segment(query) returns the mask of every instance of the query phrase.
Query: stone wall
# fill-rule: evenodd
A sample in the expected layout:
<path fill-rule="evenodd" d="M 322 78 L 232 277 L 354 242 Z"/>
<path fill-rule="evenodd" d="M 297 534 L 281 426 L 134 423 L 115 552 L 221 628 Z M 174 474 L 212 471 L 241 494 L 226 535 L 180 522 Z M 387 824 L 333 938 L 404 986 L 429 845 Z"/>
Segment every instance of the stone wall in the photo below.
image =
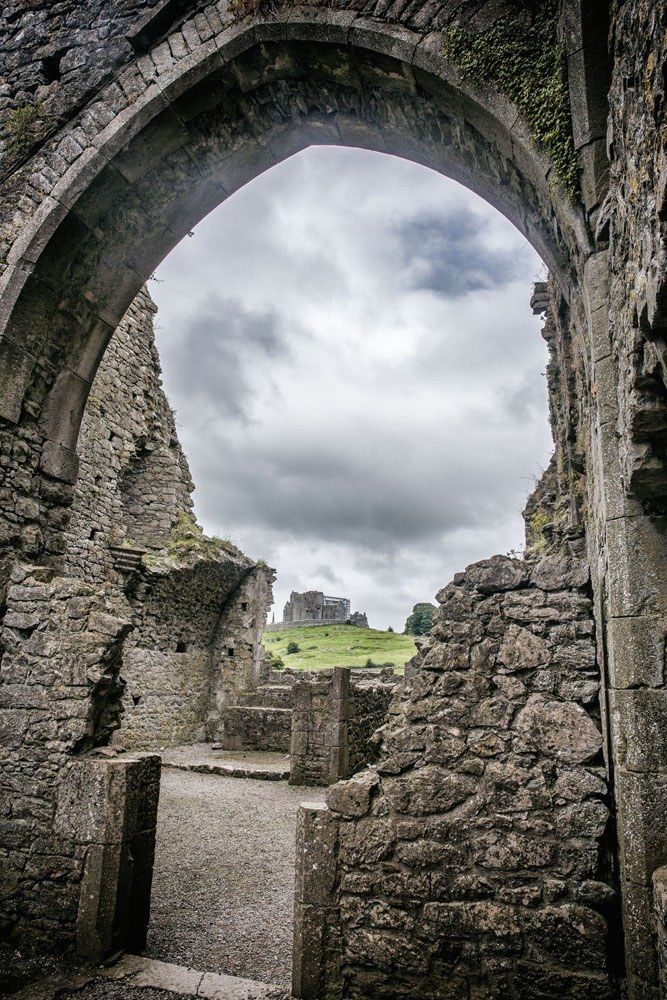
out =
<path fill-rule="evenodd" d="M 120 674 L 123 640 L 130 627 L 129 609 L 118 592 L 98 590 L 84 581 L 54 576 L 46 567 L 15 566 L 7 594 L 2 633 L 3 654 L 0 693 L 0 733 L 3 741 L 0 774 L 0 921 L 3 935 L 21 939 L 28 928 L 32 948 L 61 947 L 72 947 L 85 848 L 52 827 L 60 777 L 66 773 L 74 757 L 106 743 L 121 721 L 123 684 Z"/>
<path fill-rule="evenodd" d="M 70 762 L 59 788 L 54 823 L 56 833 L 73 846 L 83 863 L 80 900 L 76 916 L 76 950 L 79 958 L 95 965 L 120 951 L 141 952 L 146 948 L 155 847 L 161 763 L 159 755 L 125 755 L 115 758 L 87 757 Z"/>
<path fill-rule="evenodd" d="M 654 904 L 658 945 L 658 953 L 660 972 L 660 984 L 663 995 L 667 995 L 667 869 L 660 867 L 653 875 Z"/>
<path fill-rule="evenodd" d="M 111 338 L 89 394 L 79 436 L 79 472 L 66 541 L 65 571 L 93 582 L 122 581 L 115 569 L 113 547 L 128 545 L 149 549 L 159 549 L 169 544 L 173 530 L 191 519 L 193 482 L 175 430 L 174 417 L 162 389 L 160 364 L 154 340 L 153 319 L 157 310 L 146 289 L 142 290 Z"/>
<path fill-rule="evenodd" d="M 225 740 L 225 709 L 239 702 L 241 693 L 256 689 L 266 678 L 270 669 L 261 641 L 261 636 L 272 599 L 272 584 L 275 578 L 275 571 L 260 564 L 244 578 L 223 609 L 215 625 L 211 653 L 215 667 L 211 673 L 206 732 L 207 740 Z"/>
<path fill-rule="evenodd" d="M 338 994 L 347 997 L 504 997 L 553 996 L 610 998 L 618 996 L 618 926 L 613 823 L 603 758 L 595 638 L 587 567 L 582 561 L 562 553 L 531 562 L 499 557 L 471 566 L 438 594 L 439 606 L 431 634 L 417 655 L 418 665 L 382 733 L 382 748 L 377 766 L 329 789 L 326 801 L 337 830 L 336 904 L 340 909 L 340 924 L 328 928 L 321 966 L 338 969 Z"/>
<path fill-rule="evenodd" d="M 388 712 L 399 677 L 393 673 L 393 669 L 384 669 L 380 674 L 369 671 L 351 671 L 349 694 L 349 710 L 347 722 L 348 761 L 345 774 L 339 777 L 349 777 L 364 767 L 376 761 L 380 744 L 378 731 L 385 724 Z"/>
<path fill-rule="evenodd" d="M 204 538 L 192 515 L 192 478 L 176 433 L 174 417 L 163 390 L 153 325 L 156 309 L 146 289 L 142 290 L 111 338 L 89 395 L 79 438 L 79 473 L 66 540 L 65 569 L 72 575 L 97 583 L 111 581 L 124 589 L 130 606 L 133 629 L 124 644 L 122 672 L 126 685 L 122 731 L 115 735 L 116 746 L 144 750 L 204 740 L 209 716 L 219 682 L 218 671 L 233 677 L 233 684 L 242 685 L 247 672 L 243 659 L 260 657 L 259 635 L 271 598 L 269 571 L 252 563 L 229 542 Z M 238 653 L 231 663 L 227 650 L 234 645 Z M 243 602 L 246 610 L 238 617 L 237 612 Z"/>
<path fill-rule="evenodd" d="M 248 559 L 227 541 L 205 538 L 192 515 L 192 480 L 174 430 L 173 416 L 163 393 L 153 335 L 154 306 L 144 289 L 111 339 L 91 392 L 80 439 L 80 476 L 72 497 L 71 518 L 63 534 L 61 576 L 50 567 L 14 565 L 6 595 L 0 671 L 0 736 L 3 749 L 0 783 L 2 934 L 22 940 L 28 923 L 30 943 L 36 948 L 77 946 L 81 954 L 97 958 L 127 933 L 136 945 L 150 896 L 150 851 L 146 848 L 142 889 L 128 895 L 121 885 L 108 885 L 105 905 L 120 892 L 118 915 L 129 899 L 135 915 L 126 928 L 107 926 L 108 940 L 92 942 L 94 913 L 85 931 L 76 922 L 81 879 L 110 878 L 122 869 L 107 854 L 139 850 L 112 832 L 95 871 L 91 858 L 101 845 L 92 846 L 82 831 L 65 836 L 65 816 L 54 831 L 53 818 L 60 777 L 66 782 L 71 762 L 111 742 L 120 749 L 153 749 L 204 738 L 217 671 L 229 668 L 219 652 L 236 642 L 239 652 L 238 671 L 246 675 L 245 661 L 261 657 L 259 637 L 271 599 L 272 571 Z"/>

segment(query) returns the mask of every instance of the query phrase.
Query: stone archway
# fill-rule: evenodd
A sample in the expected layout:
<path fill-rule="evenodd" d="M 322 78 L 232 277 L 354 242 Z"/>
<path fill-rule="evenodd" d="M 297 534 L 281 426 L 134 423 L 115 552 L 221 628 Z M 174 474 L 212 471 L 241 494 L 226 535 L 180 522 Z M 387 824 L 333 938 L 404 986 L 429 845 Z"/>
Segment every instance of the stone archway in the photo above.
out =
<path fill-rule="evenodd" d="M 18 558 L 58 568 L 71 491 L 77 472 L 76 437 L 92 378 L 109 338 L 136 293 L 162 257 L 203 215 L 261 170 L 314 142 L 345 143 L 381 149 L 418 160 L 469 185 L 503 212 L 527 237 L 550 266 L 560 375 L 552 391 L 561 408 L 556 420 L 558 473 L 571 491 L 587 471 L 589 549 L 609 725 L 607 758 L 620 832 L 627 959 L 635 996 L 650 996 L 657 976 L 651 926 L 651 875 L 667 858 L 667 843 L 650 818 L 664 806 L 660 775 L 666 764 L 664 747 L 652 744 L 652 734 L 665 716 L 663 678 L 659 669 L 665 601 L 662 437 L 660 371 L 664 333 L 664 285 L 649 196 L 630 207 L 623 199 L 624 163 L 635 139 L 627 122 L 617 120 L 613 183 L 622 211 L 605 202 L 605 158 L 602 148 L 608 79 L 598 72 L 602 15 L 587 19 L 573 2 L 563 7 L 575 142 L 582 174 L 582 195 L 572 202 L 559 191 L 550 161 L 533 141 L 516 108 L 496 89 L 470 84 L 442 54 L 442 23 L 435 12 L 418 27 L 391 22 L 377 9 L 369 19 L 350 10 L 312 9 L 236 18 L 224 4 L 190 15 L 169 32 L 178 5 L 165 3 L 129 33 L 134 48 L 106 85 L 93 73 L 85 101 L 12 175 L 7 194 L 26 193 L 5 229 L 7 250 L 2 282 L 0 361 L 4 377 L 0 398 L 6 478 L 2 567 L 5 581 Z M 35 822 L 45 854 L 55 860 L 39 875 L 53 899 L 62 899 L 66 916 L 60 932 L 48 927 L 42 937 L 70 940 L 82 858 L 50 829 L 54 779 L 69 763 L 63 741 L 42 750 L 56 722 L 37 686 L 12 712 L 7 731 L 8 760 L 31 772 L 37 798 L 47 803 Z M 616 24 L 616 59 L 633 59 L 651 75 L 659 63 L 658 24 L 628 4 Z M 651 106 L 627 98 L 628 107 L 644 129 L 646 151 L 658 158 Z M 22 833 L 8 855 L 9 876 L 19 884 L 27 850 Z M 633 261 L 634 286 L 623 285 L 628 261 L 608 241 L 609 226 L 622 234 Z M 651 238 L 646 260 L 639 259 L 630 235 L 643 225 Z M 27 932 L 40 921 L 40 907 L 29 900 L 20 917 Z M 61 728 L 78 730 L 81 704 L 68 717 L 64 698 Z M 17 675 L 4 685 L 8 696 L 24 697 L 25 679 Z M 653 44 L 653 64 L 635 45 L 639 36 Z M 611 84 L 624 97 L 627 77 L 619 70 Z M 7 618 L 8 647 L 22 620 Z M 630 300 L 633 338 L 623 338 Z M 645 187 L 662 194 L 655 173 Z M 14 569 L 13 585 L 20 588 L 27 578 Z"/>

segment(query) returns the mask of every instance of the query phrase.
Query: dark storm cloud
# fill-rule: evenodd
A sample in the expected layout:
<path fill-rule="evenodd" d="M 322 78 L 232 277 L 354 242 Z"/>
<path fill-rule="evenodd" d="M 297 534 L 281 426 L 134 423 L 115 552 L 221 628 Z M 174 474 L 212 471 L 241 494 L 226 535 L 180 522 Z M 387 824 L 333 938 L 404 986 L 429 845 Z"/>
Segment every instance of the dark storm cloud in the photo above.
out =
<path fill-rule="evenodd" d="M 258 357 L 275 358 L 288 355 L 289 351 L 286 335 L 281 319 L 274 310 L 254 311 L 233 298 L 226 298 L 213 294 L 186 320 L 178 347 L 169 352 L 174 365 L 171 374 L 171 382 L 180 396 L 204 398 L 215 405 L 219 414 L 235 420 L 247 419 L 247 405 L 254 391 L 248 377 L 248 369 Z"/>
<path fill-rule="evenodd" d="M 367 448 L 361 442 L 353 449 L 334 441 L 314 453 L 308 442 L 275 440 L 239 450 L 229 437 L 215 444 L 216 465 L 207 469 L 200 490 L 202 514 L 214 517 L 223 509 L 234 512 L 234 520 L 239 526 L 259 524 L 283 538 L 287 536 L 333 544 L 350 544 L 373 552 L 383 561 L 400 547 L 428 544 L 445 533 L 495 522 L 508 502 L 508 491 L 499 479 L 500 465 L 488 461 L 481 468 L 473 455 L 450 453 L 447 473 L 430 463 L 428 453 L 415 453 L 410 461 L 403 454 L 401 464 L 381 465 L 373 464 L 372 440 Z M 483 492 L 483 482 L 495 483 L 495 489 Z"/>
<path fill-rule="evenodd" d="M 484 220 L 471 211 L 459 207 L 443 215 L 427 214 L 405 220 L 397 226 L 403 260 L 408 272 L 408 285 L 414 289 L 431 291 L 451 299 L 461 298 L 471 292 L 499 287 L 517 278 L 525 270 L 518 261 L 515 249 L 490 248 L 486 245 Z"/>

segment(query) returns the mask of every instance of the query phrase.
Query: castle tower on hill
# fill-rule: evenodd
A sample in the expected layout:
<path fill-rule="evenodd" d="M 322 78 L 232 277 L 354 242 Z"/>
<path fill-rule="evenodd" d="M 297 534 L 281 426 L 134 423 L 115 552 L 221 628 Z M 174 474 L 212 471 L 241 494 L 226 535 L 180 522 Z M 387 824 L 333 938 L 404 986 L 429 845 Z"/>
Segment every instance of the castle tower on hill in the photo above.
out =
<path fill-rule="evenodd" d="M 365 614 L 360 612 L 350 613 L 351 602 L 349 598 L 328 596 L 318 591 L 309 591 L 301 593 L 293 591 L 284 608 L 282 626 L 302 626 L 322 624 L 350 624 L 360 627 L 368 628 L 368 622 Z"/>

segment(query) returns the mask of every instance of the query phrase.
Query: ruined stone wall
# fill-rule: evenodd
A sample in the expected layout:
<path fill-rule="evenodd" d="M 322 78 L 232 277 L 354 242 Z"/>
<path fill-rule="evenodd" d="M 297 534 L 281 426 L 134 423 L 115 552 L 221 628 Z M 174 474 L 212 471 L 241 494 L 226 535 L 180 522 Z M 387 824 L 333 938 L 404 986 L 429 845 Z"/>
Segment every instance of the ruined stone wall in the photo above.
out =
<path fill-rule="evenodd" d="M 113 581 L 125 589 L 132 613 L 133 629 L 123 646 L 123 677 L 127 684 L 122 729 L 114 740 L 119 747 L 144 750 L 204 740 L 214 673 L 227 647 L 237 642 L 243 646 L 236 673 L 243 673 L 243 654 L 258 655 L 258 635 L 246 635 L 246 627 L 228 611 L 222 633 L 219 628 L 222 613 L 250 572 L 263 574 L 229 542 L 204 538 L 192 515 L 192 479 L 176 433 L 174 418 L 161 384 L 161 370 L 154 338 L 155 305 L 144 288 L 111 338 L 89 395 L 79 440 L 79 475 L 67 534 L 66 571 L 92 582 Z M 263 622 L 271 593 L 246 585 L 250 598 L 246 618 Z M 123 561 L 135 548 L 136 552 L 125 568 Z M 211 648 L 217 635 L 217 650 Z"/>
<path fill-rule="evenodd" d="M 71 759 L 111 740 L 122 749 L 152 749 L 204 738 L 216 661 L 212 644 L 242 639 L 258 655 L 259 633 L 233 632 L 240 624 L 230 617 L 222 630 L 223 610 L 242 585 L 250 595 L 246 619 L 263 623 L 271 597 L 268 573 L 226 542 L 204 538 L 191 515 L 192 482 L 160 381 L 160 369 L 153 336 L 154 305 L 143 290 L 112 337 L 90 395 L 80 437 L 80 475 L 74 493 L 69 524 L 63 538 L 65 576 L 43 567 L 14 567 L 3 620 L 0 707 L 3 752 L 0 785 L 0 815 L 6 836 L 1 837 L 3 935 L 20 938 L 28 921 L 32 946 L 72 946 L 80 880 L 90 848 L 83 835 L 70 838 L 51 828 L 59 775 L 67 773 Z M 150 551 L 121 572 L 117 556 L 130 541 Z"/>
<path fill-rule="evenodd" d="M 327 931 L 331 953 L 326 959 L 329 971 L 338 964 L 344 997 L 500 997 L 554 996 L 610 998 L 617 996 L 618 929 L 610 804 L 603 757 L 595 641 L 587 567 L 582 561 L 558 553 L 533 563 L 499 557 L 472 566 L 441 591 L 432 634 L 420 650 L 412 682 L 406 685 L 385 729 L 378 766 L 328 790 L 327 805 L 338 827 L 337 886 L 340 925 Z"/>
<path fill-rule="evenodd" d="M 171 531 L 180 520 L 191 517 L 193 482 L 176 434 L 174 418 L 162 388 L 160 365 L 154 339 L 153 318 L 157 310 L 145 288 L 133 303 L 110 341 L 89 395 L 79 437 L 79 474 L 67 537 L 66 572 L 95 582 L 120 579 L 114 568 L 114 555 L 109 546 L 135 545 L 155 550 L 169 544 Z"/>
<path fill-rule="evenodd" d="M 207 735 L 211 711 L 212 690 L 218 683 L 219 673 L 228 666 L 227 648 L 235 645 L 251 656 L 258 654 L 256 644 L 246 641 L 245 634 L 236 621 L 227 620 L 223 634 L 219 634 L 219 619 L 234 606 L 240 588 L 256 586 L 256 571 L 250 561 L 239 555 L 235 558 L 229 555 L 225 561 L 195 557 L 189 567 L 176 566 L 168 560 L 144 573 L 140 587 L 131 600 L 137 625 L 123 646 L 123 675 L 127 683 L 123 726 L 114 743 L 125 748 L 149 749 L 203 741 Z M 268 596 L 262 593 L 262 601 L 253 600 L 248 614 L 262 618 L 266 613 Z M 232 671 L 243 669 L 241 656 L 231 666 Z M 215 646 L 216 637 L 225 646 Z"/>
<path fill-rule="evenodd" d="M 667 490 L 667 423 L 665 419 L 665 396 L 667 392 L 667 153 L 665 147 L 665 103 L 667 96 L 664 69 L 666 50 L 667 13 L 663 4 L 652 4 L 642 0 L 628 0 L 616 6 L 612 37 L 614 65 L 609 96 L 610 119 L 607 140 L 611 158 L 610 191 L 598 224 L 601 236 L 608 240 L 611 254 L 612 291 L 610 305 L 613 356 L 616 365 L 622 474 L 626 485 L 640 498 L 664 497 Z"/>
<path fill-rule="evenodd" d="M 136 291 L 171 245 L 220 200 L 271 164 L 312 141 L 347 142 L 411 156 L 470 185 L 510 217 L 549 261 L 561 296 L 554 318 L 567 333 L 554 376 L 563 429 L 579 424 L 574 436 L 556 434 L 557 452 L 551 484 L 544 480 L 531 540 L 543 546 L 553 499 L 586 524 L 607 716 L 606 760 L 618 822 L 630 995 L 655 1000 L 658 985 L 651 872 L 667 863 L 664 774 L 667 770 L 664 656 L 665 589 L 664 358 L 664 6 L 644 0 L 588 4 L 562 0 L 557 26 L 565 60 L 581 189 L 567 198 L 554 182 L 554 160 L 535 139 L 523 109 L 515 105 L 515 62 L 501 59 L 500 79 L 488 35 L 509 19 L 514 39 L 525 40 L 538 5 L 470 0 L 420 4 L 318 5 L 304 12 L 245 4 L 75 0 L 66 5 L 8 2 L 0 14 L 0 169 L 1 373 L 0 580 L 4 588 L 16 563 L 26 559 L 62 569 L 66 528 L 74 492 L 78 424 L 98 356 Z M 54 858 L 69 873 L 67 850 L 46 835 L 52 788 L 41 785 L 40 763 L 56 727 L 49 703 L 30 717 L 31 741 L 19 746 L 12 720 L 25 721 L 20 699 L 41 697 L 26 681 L 2 735 L 7 770 L 29 791 L 30 829 L 43 854 L 26 856 L 23 818 L 2 802 L 8 885 Z M 15 894 L 8 924 L 66 944 L 68 934 L 38 921 L 61 906 L 66 927 L 74 902 L 67 892 L 69 874 L 45 875 L 37 890 L 28 890 L 21 916 Z M 461 51 L 444 37 L 457 22 L 472 33 L 474 73 L 459 71 Z M 543 107 L 554 139 L 568 143 L 569 128 L 546 95 Z M 11 627 L 4 659 L 15 669 L 12 642 L 31 644 L 31 628 Z M 551 36 L 529 56 L 530 67 L 561 48 Z M 534 979 L 519 991 L 529 995 L 550 990 L 531 964 Z M 52 634 L 69 636 L 57 602 Z M 420 957 L 407 951 L 416 982 L 424 980 Z M 82 705 L 76 697 L 61 709 L 77 720 Z M 573 976 L 560 992 L 580 993 L 582 976 Z M 516 955 L 535 946 L 524 927 Z M 504 831 L 507 814 L 499 810 L 488 823 Z M 94 654 L 81 655 L 72 650 L 68 671 Z M 383 903 L 378 899 L 374 920 L 382 922 Z M 594 996 L 600 982 L 594 976 L 587 984 Z M 359 993 L 363 972 L 350 979 Z"/>
<path fill-rule="evenodd" d="M 377 758 L 380 744 L 375 734 L 385 723 L 396 685 L 399 680 L 398 675 L 394 675 L 392 670 L 384 670 L 380 676 L 366 672 L 352 671 L 350 679 L 349 706 L 349 717 L 347 721 L 348 758 L 346 776 L 351 776 L 364 767 L 375 762 Z"/>
<path fill-rule="evenodd" d="M 210 675 L 209 701 L 206 723 L 207 740 L 225 740 L 225 708 L 237 703 L 241 694 L 254 689 L 267 678 L 270 668 L 261 641 L 261 636 L 272 601 L 272 585 L 275 579 L 275 571 L 261 563 L 244 578 L 222 610 L 216 622 L 211 646 L 212 668 Z"/>

